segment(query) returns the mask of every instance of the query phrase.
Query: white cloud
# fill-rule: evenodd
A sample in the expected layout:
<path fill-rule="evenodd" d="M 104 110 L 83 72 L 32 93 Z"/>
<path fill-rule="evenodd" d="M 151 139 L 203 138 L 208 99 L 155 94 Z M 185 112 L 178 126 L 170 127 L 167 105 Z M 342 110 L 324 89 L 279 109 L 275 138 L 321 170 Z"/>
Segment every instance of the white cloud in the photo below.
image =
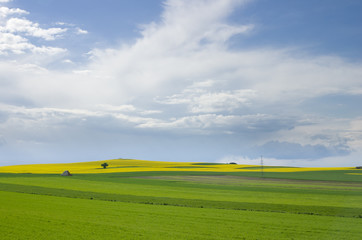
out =
<path fill-rule="evenodd" d="M 6 55 L 10 52 L 16 54 L 23 54 L 27 52 L 30 52 L 36 54 L 44 54 L 52 56 L 60 54 L 66 52 L 66 50 L 61 48 L 53 47 L 46 47 L 44 46 L 38 47 L 32 44 L 25 38 L 21 37 L 21 36 L 10 33 L 4 33 L 0 32 L 0 55 Z"/>
<path fill-rule="evenodd" d="M 71 64 L 75 63 L 73 61 L 69 59 L 66 59 L 62 61 L 64 63 Z"/>
<path fill-rule="evenodd" d="M 120 116 L 116 114 L 119 113 L 123 113 L 127 114 L 140 115 L 140 116 L 145 115 L 150 115 L 162 113 L 162 111 L 158 110 L 146 110 L 140 109 L 134 106 L 135 105 L 128 104 L 120 105 L 116 106 L 107 104 L 97 104 L 96 107 L 97 111 L 101 111 L 107 113 L 109 113 L 115 116 Z"/>
<path fill-rule="evenodd" d="M 7 16 L 11 15 L 20 14 L 18 15 L 26 14 L 30 14 L 26 11 L 18 8 L 16 8 L 0 7 L 0 18 L 6 18 Z"/>
<path fill-rule="evenodd" d="M 57 38 L 61 36 L 61 34 L 67 31 L 67 29 L 61 28 L 50 28 L 46 29 L 40 28 L 38 23 L 34 23 L 26 19 L 14 18 L 10 18 L 7 22 L 4 30 L 2 31 L 6 31 L 12 33 L 25 33 L 25 35 L 30 36 L 42 38 L 49 41 L 51 40 L 55 40 Z"/>
<path fill-rule="evenodd" d="M 171 119 L 170 121 L 166 121 L 158 119 L 151 119 L 153 120 L 141 124 L 136 127 L 143 128 L 155 129 L 176 130 L 187 131 L 194 132 L 195 131 L 199 133 L 209 133 L 208 130 L 214 127 L 220 127 L 220 126 L 224 127 L 234 122 L 237 117 L 235 116 L 227 116 L 212 114 L 203 114 L 205 115 L 191 116 L 184 117 L 177 119 Z"/>
<path fill-rule="evenodd" d="M 63 22 L 56 22 L 56 25 L 62 26 L 69 25 L 67 23 Z"/>
<path fill-rule="evenodd" d="M 10 59 L 18 61 L 22 64 L 26 64 L 30 61 L 33 64 L 43 65 L 44 66 L 61 59 L 67 53 L 67 49 L 61 47 L 39 44 L 39 40 L 52 41 L 62 38 L 71 34 L 85 34 L 86 30 L 81 29 L 73 25 L 59 22 L 58 25 L 63 27 L 42 27 L 39 23 L 31 21 L 25 17 L 17 17 L 12 15 L 26 15 L 30 13 L 22 9 L 16 8 L 0 7 L 0 55 L 5 56 Z"/>
<path fill-rule="evenodd" d="M 116 106 L 105 104 L 98 104 L 97 107 L 105 111 L 118 112 L 132 112 L 136 111 L 136 108 L 132 105 L 124 105 Z"/>
<path fill-rule="evenodd" d="M 43 46 L 38 46 L 32 43 L 27 37 L 29 36 L 42 38 L 46 40 L 53 40 L 61 34 L 65 32 L 67 29 L 56 28 L 52 28 L 46 29 L 40 28 L 38 23 L 34 23 L 26 19 L 20 18 L 12 18 L 6 19 L 8 15 L 19 14 L 29 14 L 25 11 L 17 8 L 10 9 L 5 7 L 0 7 L 0 16 L 5 19 L 5 21 L 0 22 L 0 55 L 4 55 L 8 56 L 12 54 L 19 55 L 29 54 L 34 54 L 32 62 L 35 63 L 42 58 L 43 60 L 45 56 L 49 56 L 53 57 L 57 55 L 63 54 L 67 51 L 65 49 L 57 47 Z M 22 61 L 26 61 L 27 58 L 23 58 Z"/>
<path fill-rule="evenodd" d="M 84 30 L 80 28 L 76 28 L 76 33 L 80 35 L 84 34 L 88 34 L 88 31 L 86 30 Z"/>
<path fill-rule="evenodd" d="M 65 51 L 67 50 L 61 48 L 53 47 L 48 47 L 44 46 L 38 47 L 30 43 L 27 39 L 17 35 L 15 35 L 11 33 L 1 33 L 0 31 L 0 55 L 8 55 L 9 53 L 18 54 L 16 55 L 24 54 L 28 52 L 30 52 L 36 54 L 44 54 L 49 56 L 53 56 L 67 52 Z"/>
<path fill-rule="evenodd" d="M 191 112 L 196 113 L 204 112 L 202 113 L 213 112 L 227 111 L 231 112 L 236 109 L 239 109 L 241 105 L 248 104 L 249 98 L 251 96 L 254 94 L 252 90 L 237 90 L 235 91 L 226 91 L 215 93 L 210 93 L 204 94 L 196 98 L 193 102 L 191 108 Z"/>
<path fill-rule="evenodd" d="M 0 129 L 9 139 L 13 138 L 11 132 L 21 134 L 21 130 L 28 135 L 32 135 L 34 131 L 38 132 L 40 128 L 42 132 L 48 138 L 51 133 L 47 134 L 47 129 L 52 131 L 56 130 L 58 134 L 62 135 L 62 130 L 68 129 L 81 128 L 85 129 L 90 128 L 105 128 L 116 131 L 130 127 L 134 127 L 154 120 L 152 118 L 148 118 L 137 116 L 137 114 L 132 111 L 136 109 L 131 109 L 132 115 L 123 113 L 122 111 L 129 111 L 128 106 L 121 107 L 121 112 L 113 109 L 105 109 L 105 106 L 98 106 L 96 110 L 55 108 L 48 107 L 36 108 L 28 108 L 4 104 L 0 104 L 2 111 L 2 113 L 6 115 L 6 122 L 0 125 Z M 46 141 L 46 140 L 39 138 L 38 141 Z"/>
<path fill-rule="evenodd" d="M 164 104 L 187 104 L 188 108 L 191 113 L 204 113 L 227 112 L 233 112 L 233 110 L 240 109 L 241 106 L 245 106 L 250 105 L 250 100 L 256 96 L 255 90 L 249 89 L 244 89 L 224 91 L 218 91 L 211 88 L 214 84 L 214 81 L 208 81 L 195 83 L 189 87 L 183 90 L 181 94 L 177 94 L 170 96 L 168 96 L 163 99 L 156 99 L 157 102 Z"/>
<path fill-rule="evenodd" d="M 154 129 L 173 132 L 173 133 L 184 134 L 220 134 L 227 134 L 248 135 L 253 132 L 255 138 L 254 140 L 262 134 L 269 136 L 270 134 L 274 134 L 280 130 L 289 128 L 294 124 L 298 125 L 297 121 L 288 119 L 280 119 L 270 115 L 261 114 L 249 115 L 233 115 L 211 114 L 201 114 L 197 115 L 189 115 L 177 118 L 163 119 L 149 118 L 137 125 L 136 128 L 149 129 Z M 277 121 L 283 122 L 283 124 L 270 126 Z"/>
<path fill-rule="evenodd" d="M 1 33 L 0 31 L 0 55 L 6 54 L 9 50 L 10 51 L 16 54 L 20 54 L 24 53 L 24 51 L 32 47 L 32 45 L 28 43 L 27 39 L 24 38 L 10 33 Z"/>
<path fill-rule="evenodd" d="M 218 42 L 224 43 L 228 41 L 232 36 L 243 33 L 247 33 L 251 31 L 254 27 L 252 25 L 238 26 L 232 26 L 224 24 L 220 24 L 222 25 L 216 25 L 214 29 L 212 29 L 204 34 L 203 38 L 206 43 L 209 42 L 220 43 Z"/>

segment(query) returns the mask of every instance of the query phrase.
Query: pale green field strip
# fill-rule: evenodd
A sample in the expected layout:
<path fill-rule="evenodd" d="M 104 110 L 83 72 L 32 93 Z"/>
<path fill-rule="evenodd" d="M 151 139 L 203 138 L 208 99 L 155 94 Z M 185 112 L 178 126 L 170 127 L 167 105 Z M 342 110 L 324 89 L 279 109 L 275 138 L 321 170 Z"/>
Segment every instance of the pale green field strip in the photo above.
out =
<path fill-rule="evenodd" d="M 286 188 L 310 189 L 341 190 L 346 190 L 344 191 L 353 190 L 362 191 L 362 184 L 358 182 L 339 182 L 308 180 L 279 179 L 269 178 L 252 177 L 232 176 L 225 175 L 223 176 L 199 176 L 195 175 L 185 176 L 176 176 L 151 176 L 139 177 L 145 179 L 155 179 L 180 182 L 180 181 L 196 183 L 224 185 L 239 186 L 256 186 L 263 187 Z"/>
<path fill-rule="evenodd" d="M 362 234 L 362 219 L 321 216 L 300 215 L 283 213 L 237 211 L 232 210 L 162 206 L 130 203 L 110 202 L 49 196 L 4 192 L 0 191 L 0 225 L 1 239 L 7 240 L 26 239 L 103 239 L 226 239 L 344 239 L 352 240 L 359 239 Z"/>
<path fill-rule="evenodd" d="M 362 218 L 362 208 L 350 206 L 351 199 L 344 196 L 332 195 L 333 201 L 338 201 L 340 206 L 329 206 L 324 203 L 321 206 L 321 194 L 315 196 L 316 200 L 314 205 L 299 204 L 293 199 L 298 198 L 306 199 L 306 197 L 299 194 L 287 199 L 282 199 L 283 196 L 274 193 L 275 200 L 279 199 L 279 201 L 271 202 L 264 198 L 259 199 L 259 202 L 251 201 L 255 198 L 241 198 L 234 201 L 229 197 L 224 195 L 224 200 L 213 200 L 209 197 L 213 191 L 208 192 L 204 189 L 200 194 L 200 189 L 195 189 L 198 193 L 192 198 L 185 198 L 183 192 L 179 193 L 177 189 L 173 189 L 173 193 L 166 197 L 159 196 L 158 191 L 153 192 L 153 195 L 138 195 L 143 192 L 138 188 L 139 194 L 133 195 L 122 193 L 115 193 L 116 191 L 112 193 L 89 191 L 84 191 L 60 188 L 54 188 L 26 185 L 4 183 L 0 183 L 0 190 L 4 191 L 55 196 L 109 201 L 130 202 L 148 204 L 165 205 L 169 205 L 185 207 L 206 208 L 214 208 L 255 211 L 278 212 L 284 212 L 302 214 L 347 217 Z M 259 198 L 264 194 L 261 192 L 255 196 Z M 238 196 L 242 196 L 246 192 L 240 192 Z M 137 187 L 146 188 L 142 185 Z M 205 193 L 209 194 L 205 197 Z M 327 196 L 331 199 L 331 195 Z M 161 188 L 157 188 L 159 191 Z"/>
<path fill-rule="evenodd" d="M 206 184 L 200 181 L 196 183 L 181 181 L 171 181 L 152 179 L 122 178 L 110 178 L 113 182 L 107 182 L 108 178 L 104 179 L 94 178 L 98 181 L 90 180 L 83 180 L 84 176 L 67 178 L 55 176 L 43 177 L 30 176 L 32 177 L 1 177 L 0 182 L 49 188 L 54 189 L 62 189 L 86 192 L 104 193 L 148 197 L 179 198 L 184 199 L 206 200 L 228 202 L 249 202 L 261 204 L 281 204 L 294 205 L 339 207 L 362 208 L 362 188 L 356 187 L 352 189 L 347 188 L 345 189 L 319 189 L 319 184 L 310 184 L 305 187 L 295 183 L 293 187 L 287 186 L 280 187 L 281 183 L 277 183 L 268 181 L 243 180 L 243 186 L 236 186 L 221 184 Z M 250 186 L 249 183 L 258 184 L 259 181 L 261 185 Z M 218 180 L 223 179 L 219 177 L 213 177 Z M 349 184 L 355 186 L 361 186 L 361 184 L 357 185 Z"/>

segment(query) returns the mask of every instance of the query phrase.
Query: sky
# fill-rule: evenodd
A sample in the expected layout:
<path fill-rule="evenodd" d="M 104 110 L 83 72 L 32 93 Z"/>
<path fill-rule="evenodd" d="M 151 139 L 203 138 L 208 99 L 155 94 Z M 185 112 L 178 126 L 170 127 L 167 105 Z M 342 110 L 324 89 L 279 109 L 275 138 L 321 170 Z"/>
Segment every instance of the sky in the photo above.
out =
<path fill-rule="evenodd" d="M 362 14 L 362 2 L 358 0 L 320 0 L 316 1 L 262 0 L 136 0 L 129 1 L 96 0 L 0 0 L 0 165 L 89 161 L 121 158 L 167 161 L 220 162 L 236 162 L 242 164 L 260 164 L 261 155 L 266 165 L 282 165 L 306 167 L 337 167 L 362 165 Z"/>

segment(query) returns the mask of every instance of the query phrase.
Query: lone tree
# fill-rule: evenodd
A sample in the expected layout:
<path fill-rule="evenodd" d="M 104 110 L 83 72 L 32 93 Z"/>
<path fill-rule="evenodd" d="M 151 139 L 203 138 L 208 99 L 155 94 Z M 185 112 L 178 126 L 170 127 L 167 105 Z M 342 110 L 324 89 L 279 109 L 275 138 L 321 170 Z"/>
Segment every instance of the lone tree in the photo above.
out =
<path fill-rule="evenodd" d="M 108 163 L 104 162 L 106 163 L 101 164 L 101 166 L 105 169 L 108 165 Z"/>

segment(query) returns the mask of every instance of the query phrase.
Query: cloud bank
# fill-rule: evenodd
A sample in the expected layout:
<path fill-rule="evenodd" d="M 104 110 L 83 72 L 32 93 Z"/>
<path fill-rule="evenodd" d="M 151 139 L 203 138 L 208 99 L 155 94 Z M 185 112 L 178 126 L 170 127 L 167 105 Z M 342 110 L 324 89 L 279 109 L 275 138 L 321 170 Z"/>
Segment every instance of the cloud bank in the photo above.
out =
<path fill-rule="evenodd" d="M 66 58 L 67 49 L 49 45 L 37 45 L 30 40 L 35 37 L 44 40 L 44 44 L 64 37 L 68 29 L 62 26 L 45 28 L 25 18 L 29 13 L 21 9 L 0 8 L 0 54 L 3 59 L 0 63 L 0 126 L 1 146 L 6 154 L 1 157 L 15 162 L 26 156 L 29 161 L 72 161 L 74 157 L 80 160 L 93 160 L 126 154 L 130 157 L 163 160 L 201 160 L 216 161 L 228 156 L 235 156 L 241 159 L 263 155 L 276 159 L 298 159 L 300 163 L 313 160 L 317 166 L 318 160 L 333 157 L 347 157 L 362 148 L 362 113 L 349 117 L 331 115 L 328 111 L 320 114 L 317 107 L 320 98 L 331 95 L 348 96 L 362 96 L 362 65 L 334 56 L 319 56 L 304 54 L 297 48 L 269 48 L 250 49 L 242 46 L 236 50 L 229 47 L 230 39 L 237 35 L 246 41 L 256 27 L 249 24 L 231 24 L 229 19 L 234 9 L 247 6 L 248 1 L 230 0 L 211 1 L 171 0 L 164 2 L 164 9 L 160 21 L 142 25 L 140 32 L 141 36 L 131 44 L 123 44 L 115 48 L 90 50 L 88 61 L 75 68 L 60 70 L 49 69 L 49 64 L 59 64 L 72 63 Z M 86 30 L 76 28 L 75 34 L 87 34 Z M 333 161 L 333 165 L 345 165 L 343 158 L 339 162 Z M 24 153 L 14 153 L 16 148 L 21 148 Z M 86 150 L 98 146 L 98 152 Z"/>

